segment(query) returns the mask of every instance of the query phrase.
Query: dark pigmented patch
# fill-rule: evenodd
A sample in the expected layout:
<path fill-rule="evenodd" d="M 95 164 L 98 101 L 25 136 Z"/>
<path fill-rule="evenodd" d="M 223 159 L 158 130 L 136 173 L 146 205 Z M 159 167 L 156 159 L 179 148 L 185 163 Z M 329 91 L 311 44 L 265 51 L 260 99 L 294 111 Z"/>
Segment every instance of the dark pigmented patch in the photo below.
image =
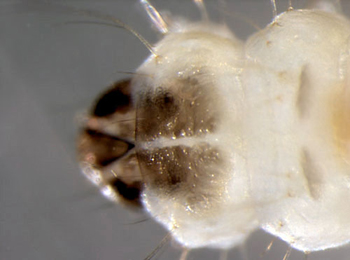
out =
<path fill-rule="evenodd" d="M 308 69 L 307 66 L 304 66 L 301 72 L 300 76 L 300 80 L 298 93 L 297 98 L 297 107 L 299 114 L 300 117 L 303 118 L 306 116 L 309 110 L 310 104 L 310 96 L 312 92 L 311 86 L 310 77 L 308 73 Z"/>
<path fill-rule="evenodd" d="M 314 161 L 310 153 L 305 149 L 304 148 L 302 155 L 302 167 L 305 178 L 306 178 L 309 191 L 312 198 L 317 199 L 320 197 L 322 191 L 320 189 L 320 183 L 323 183 L 321 174 L 320 169 L 317 169 Z"/>
<path fill-rule="evenodd" d="M 141 194 L 142 186 L 141 182 L 134 182 L 130 184 L 128 184 L 120 179 L 116 178 L 111 180 L 109 184 L 112 189 L 124 199 L 128 202 L 134 204 L 136 204 L 136 206 L 140 205 L 140 198 Z"/>
<path fill-rule="evenodd" d="M 79 142 L 78 149 L 82 160 L 87 161 L 97 167 L 102 167 L 107 165 L 113 162 L 123 156 L 127 153 L 134 148 L 134 144 L 128 142 L 120 139 L 117 137 L 112 136 L 96 131 L 87 129 L 82 134 Z"/>
<path fill-rule="evenodd" d="M 220 116 L 217 112 L 221 104 L 217 104 L 216 93 L 212 86 L 209 84 L 199 82 L 196 78 L 191 78 L 183 79 L 175 78 L 163 83 L 165 84 L 156 88 L 144 87 L 145 91 L 139 94 L 138 98 L 137 117 L 137 140 L 142 142 L 154 140 L 156 138 L 163 137 L 174 138 L 196 136 L 202 136 L 215 130 L 217 122 L 220 120 Z"/>
<path fill-rule="evenodd" d="M 161 196 L 168 196 L 169 198 L 184 197 L 184 198 L 204 195 L 214 193 L 208 197 L 214 196 L 218 189 L 215 183 L 220 183 L 222 176 L 219 169 L 223 164 L 218 150 L 205 143 L 201 143 L 190 147 L 184 146 L 174 146 L 161 148 L 147 149 L 138 151 L 138 158 L 143 178 L 148 187 Z M 193 203 L 197 203 L 194 199 Z"/>
<path fill-rule="evenodd" d="M 115 113 L 116 112 L 124 113 L 128 111 L 132 105 L 131 99 L 130 86 L 130 79 L 125 79 L 127 80 L 120 81 L 113 84 L 107 91 L 103 93 L 97 101 L 92 111 L 92 115 L 98 117 L 106 117 Z"/>
<path fill-rule="evenodd" d="M 195 76 L 184 78 L 177 77 L 165 79 L 159 86 L 148 86 L 146 80 L 143 86 L 138 80 L 137 84 L 140 90 L 137 97 L 136 144 L 136 152 L 141 172 L 145 186 L 160 199 L 165 199 L 172 203 L 177 203 L 197 212 L 205 212 L 214 205 L 212 201 L 218 199 L 227 180 L 226 172 L 221 171 L 227 166 L 217 147 L 206 142 L 206 135 L 214 133 L 221 119 L 222 106 L 218 92 L 215 86 L 215 81 L 206 79 L 206 74 L 202 72 L 201 77 Z M 193 141 L 187 144 L 186 138 Z M 178 141 L 183 144 L 175 143 Z M 174 139 L 174 145 L 171 144 Z"/>

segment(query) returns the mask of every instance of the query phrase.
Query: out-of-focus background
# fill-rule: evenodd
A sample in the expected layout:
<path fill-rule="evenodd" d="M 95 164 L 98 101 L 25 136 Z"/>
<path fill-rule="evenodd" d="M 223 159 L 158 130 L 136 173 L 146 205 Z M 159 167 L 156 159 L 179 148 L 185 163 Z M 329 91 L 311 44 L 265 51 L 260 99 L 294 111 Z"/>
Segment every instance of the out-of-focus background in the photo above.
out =
<path fill-rule="evenodd" d="M 114 81 L 128 76 L 124 72 L 133 72 L 148 54 L 147 49 L 130 33 L 121 29 L 93 24 L 64 24 L 73 21 L 97 21 L 93 18 L 75 13 L 58 4 L 105 13 L 114 16 L 134 28 L 152 43 L 160 37 L 152 30 L 146 15 L 136 0 L 74 0 L 68 1 L 0 0 L 0 188 L 0 259 L 12 260 L 31 259 L 35 260 L 48 259 L 115 259 L 142 260 L 155 249 L 166 233 L 160 226 L 143 214 L 128 211 L 105 200 L 96 188 L 91 185 L 79 171 L 75 158 L 75 143 L 79 122 L 79 115 L 84 113 L 97 94 Z M 207 7 L 214 20 L 225 19 L 234 32 L 243 40 L 256 30 L 250 23 L 263 27 L 272 19 L 272 9 L 269 0 L 227 0 L 226 9 L 218 5 L 219 1 L 207 0 Z M 244 247 L 229 251 L 229 259 L 261 259 L 282 260 L 288 246 L 277 239 L 269 252 L 263 253 L 273 238 L 259 230 L 247 242 Z M 153 0 L 154 4 L 161 10 L 168 10 L 177 15 L 192 19 L 199 19 L 199 12 L 190 0 Z M 349 247 L 310 254 L 309 259 L 332 259 L 341 260 L 349 259 L 350 251 Z M 182 250 L 168 242 L 160 251 L 154 259 L 178 259 Z M 187 259 L 219 259 L 220 251 L 204 249 L 192 251 Z M 288 0 L 277 0 L 279 13 L 287 9 Z M 289 260 L 303 259 L 303 254 L 293 250 Z M 303 7 L 304 1 L 293 1 L 295 7 Z M 350 15 L 349 4 L 344 12 Z"/>

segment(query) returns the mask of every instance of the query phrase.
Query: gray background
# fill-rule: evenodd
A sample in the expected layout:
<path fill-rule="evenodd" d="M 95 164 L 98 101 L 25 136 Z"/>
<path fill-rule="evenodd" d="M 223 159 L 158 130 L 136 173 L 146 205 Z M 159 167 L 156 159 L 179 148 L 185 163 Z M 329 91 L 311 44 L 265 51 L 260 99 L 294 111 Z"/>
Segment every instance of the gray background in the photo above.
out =
<path fill-rule="evenodd" d="M 53 3 L 63 3 L 83 9 L 95 10 L 115 16 L 134 28 L 152 42 L 156 42 L 157 36 L 151 29 L 146 16 L 136 1 L 105 0 L 95 1 L 9 1 L 1 0 L 0 5 L 0 134 L 0 259 L 130 259 L 135 260 L 145 258 L 157 245 L 167 233 L 145 215 L 131 212 L 107 202 L 93 186 L 80 173 L 76 163 L 74 142 L 78 128 L 79 116 L 90 104 L 96 95 L 112 82 L 127 76 L 123 72 L 132 72 L 148 54 L 146 48 L 131 34 L 120 29 L 88 24 L 62 24 L 69 21 L 93 21 L 93 18 L 75 14 Z M 228 0 L 227 24 L 243 39 L 256 30 L 243 19 L 250 20 L 262 27 L 271 20 L 271 8 L 269 0 Z M 248 255 L 248 260 L 263 259 L 282 260 L 288 246 L 277 239 L 271 250 L 262 257 L 260 255 L 273 238 L 260 230 L 252 235 L 242 250 L 234 249 L 230 251 L 230 259 L 244 259 L 241 253 Z M 154 4 L 161 10 L 169 10 L 174 14 L 199 19 L 198 12 L 190 0 L 177 1 L 153 0 Z M 350 246 L 313 254 L 308 259 L 350 259 Z M 169 242 L 155 259 L 178 259 L 181 250 Z M 220 252 L 213 250 L 194 250 L 187 259 L 218 259 Z M 220 19 L 217 1 L 208 0 L 207 4 L 213 18 Z M 293 251 L 290 259 L 303 259 L 303 253 Z M 286 10 L 287 1 L 277 0 L 280 11 Z M 294 1 L 296 7 L 301 7 L 304 1 Z M 349 7 L 345 12 L 350 14 Z"/>

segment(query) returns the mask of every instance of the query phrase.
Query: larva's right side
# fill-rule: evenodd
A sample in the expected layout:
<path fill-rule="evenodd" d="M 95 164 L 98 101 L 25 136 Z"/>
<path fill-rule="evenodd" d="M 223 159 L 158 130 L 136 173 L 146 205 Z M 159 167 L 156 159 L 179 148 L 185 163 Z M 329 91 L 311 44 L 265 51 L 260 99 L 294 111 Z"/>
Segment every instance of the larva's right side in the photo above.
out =
<path fill-rule="evenodd" d="M 246 124 L 248 169 L 252 182 L 251 190 L 256 204 L 256 209 L 261 225 L 264 229 L 288 242 L 292 247 L 304 251 L 317 251 L 342 245 L 350 241 L 350 155 L 349 150 L 350 138 L 349 54 L 350 22 L 340 14 L 318 10 L 292 10 L 281 14 L 263 30 L 250 37 L 246 44 L 246 54 L 247 64 L 243 79 L 248 107 Z"/>

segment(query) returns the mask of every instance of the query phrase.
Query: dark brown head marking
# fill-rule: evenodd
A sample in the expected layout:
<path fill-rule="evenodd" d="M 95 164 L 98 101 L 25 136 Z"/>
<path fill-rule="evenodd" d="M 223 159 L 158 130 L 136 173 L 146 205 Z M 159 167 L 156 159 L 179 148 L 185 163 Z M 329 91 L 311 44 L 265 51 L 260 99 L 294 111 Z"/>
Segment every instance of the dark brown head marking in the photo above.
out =
<path fill-rule="evenodd" d="M 135 110 L 132 104 L 130 95 L 131 93 L 130 78 L 113 84 L 110 89 L 103 93 L 98 99 L 93 108 L 85 126 L 81 132 L 77 144 L 79 160 L 84 167 L 87 165 L 98 173 L 101 180 L 99 184 L 100 188 L 109 187 L 115 194 L 119 202 L 131 206 L 137 206 L 141 208 L 140 197 L 143 186 L 134 147 L 135 137 Z"/>
<path fill-rule="evenodd" d="M 92 115 L 98 117 L 106 117 L 117 112 L 122 113 L 128 111 L 132 105 L 131 103 L 130 90 L 130 78 L 122 81 L 114 83 L 107 91 L 103 93 L 97 101 L 92 111 Z"/>

